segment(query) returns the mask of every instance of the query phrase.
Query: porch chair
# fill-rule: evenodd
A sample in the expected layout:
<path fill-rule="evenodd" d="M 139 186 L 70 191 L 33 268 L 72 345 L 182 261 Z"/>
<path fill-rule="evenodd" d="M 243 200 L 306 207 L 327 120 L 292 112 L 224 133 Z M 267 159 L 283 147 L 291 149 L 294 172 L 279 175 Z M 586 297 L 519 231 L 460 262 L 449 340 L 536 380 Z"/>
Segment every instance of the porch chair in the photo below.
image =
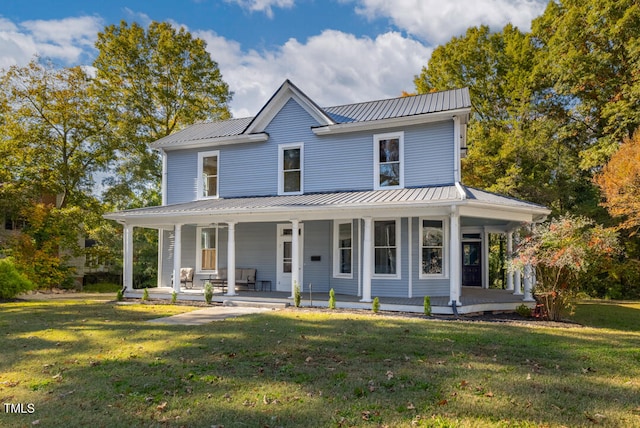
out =
<path fill-rule="evenodd" d="M 180 271 L 180 284 L 184 283 L 185 284 L 185 288 L 193 288 L 193 284 L 194 270 L 193 268 L 181 268 Z M 191 286 L 186 285 L 190 282 Z"/>

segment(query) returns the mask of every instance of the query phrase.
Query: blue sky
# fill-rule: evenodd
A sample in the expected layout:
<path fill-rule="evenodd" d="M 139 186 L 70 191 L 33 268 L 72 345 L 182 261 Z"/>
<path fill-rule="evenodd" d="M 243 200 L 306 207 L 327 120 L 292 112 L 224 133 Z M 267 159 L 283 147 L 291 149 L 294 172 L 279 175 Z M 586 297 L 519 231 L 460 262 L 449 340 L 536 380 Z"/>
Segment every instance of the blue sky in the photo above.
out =
<path fill-rule="evenodd" d="M 234 94 L 231 108 L 235 117 L 254 115 L 287 77 L 322 106 L 399 96 L 402 91 L 413 91 L 413 78 L 427 62 L 435 47 L 464 32 L 468 27 L 486 24 L 498 29 L 510 21 L 525 31 L 529 29 L 531 20 L 542 13 L 546 4 L 545 0 L 224 0 L 83 0 L 1 0 L 0 5 L 0 67 L 5 68 L 15 64 L 25 65 L 36 53 L 61 65 L 90 65 L 95 54 L 93 46 L 97 33 L 107 25 L 116 24 L 123 20 L 145 25 L 152 21 L 170 21 L 176 26 L 184 26 L 195 36 L 207 41 L 208 49 Z"/>

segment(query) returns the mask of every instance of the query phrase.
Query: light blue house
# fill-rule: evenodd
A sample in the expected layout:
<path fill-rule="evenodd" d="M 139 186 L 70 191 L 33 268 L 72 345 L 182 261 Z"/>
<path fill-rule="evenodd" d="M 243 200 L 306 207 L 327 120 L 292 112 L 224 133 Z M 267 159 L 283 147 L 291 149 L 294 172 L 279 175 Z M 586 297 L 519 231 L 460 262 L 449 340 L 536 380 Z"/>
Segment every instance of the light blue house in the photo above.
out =
<path fill-rule="evenodd" d="M 295 283 L 304 291 L 312 284 L 314 292 L 324 293 L 333 288 L 338 295 L 357 296 L 357 301 L 370 302 L 374 296 L 406 298 L 443 295 L 449 304 L 464 305 L 466 287 L 488 288 L 488 233 L 506 233 L 511 248 L 511 231 L 525 224 L 543 220 L 550 212 L 545 207 L 463 186 L 461 182 L 460 161 L 466 149 L 466 127 L 471 108 L 468 89 L 463 89 L 331 107 L 321 108 L 287 79 L 255 117 L 196 124 L 152 144 L 163 156 L 162 206 L 118 212 L 105 216 L 124 224 L 124 284 L 128 291 L 132 291 L 132 229 L 136 227 L 159 229 L 159 286 L 180 291 L 181 284 L 172 280 L 185 267 L 193 268 L 196 288 L 206 279 L 224 276 L 233 285 L 242 273 L 238 268 L 256 268 L 258 287 L 291 294 Z M 521 293 L 518 275 L 509 277 L 507 286 L 530 301 L 531 283 Z M 233 287 L 227 287 L 227 296 L 240 292 Z"/>

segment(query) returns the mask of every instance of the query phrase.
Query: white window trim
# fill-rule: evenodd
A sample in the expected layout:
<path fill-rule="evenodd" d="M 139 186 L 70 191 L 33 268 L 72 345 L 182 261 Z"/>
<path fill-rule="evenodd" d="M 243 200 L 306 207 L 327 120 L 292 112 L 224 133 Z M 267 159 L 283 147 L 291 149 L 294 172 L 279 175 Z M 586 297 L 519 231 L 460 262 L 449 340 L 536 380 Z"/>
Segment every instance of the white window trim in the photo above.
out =
<path fill-rule="evenodd" d="M 418 219 L 419 223 L 418 256 L 418 265 L 419 279 L 449 279 L 449 223 L 447 217 L 421 217 Z M 442 273 L 438 274 L 424 274 L 422 268 L 422 259 L 423 239 L 424 235 L 423 230 L 423 220 L 429 220 L 442 221 L 443 227 L 443 248 Z"/>
<path fill-rule="evenodd" d="M 304 143 L 291 143 L 287 144 L 278 144 L 278 195 L 300 195 L 304 193 Z M 284 192 L 284 178 L 283 159 L 284 151 L 288 149 L 294 149 L 299 147 L 300 151 L 300 191 L 294 192 Z"/>
<path fill-rule="evenodd" d="M 207 228 L 215 228 L 216 230 L 215 244 L 216 252 L 216 267 L 219 267 L 219 233 L 220 229 L 216 223 L 216 225 L 200 226 L 196 227 L 196 273 L 199 274 L 203 273 L 210 274 L 215 274 L 219 270 L 202 270 L 202 242 L 201 235 L 202 229 Z"/>
<path fill-rule="evenodd" d="M 333 247 L 333 278 L 353 279 L 354 257 L 354 229 L 353 220 L 349 220 L 345 221 L 334 220 L 333 225 L 334 229 L 333 236 L 334 240 Z M 341 224 L 349 224 L 351 227 L 351 273 L 340 273 L 340 258 L 339 235 L 339 229 Z"/>
<path fill-rule="evenodd" d="M 373 180 L 374 180 L 373 185 L 374 190 L 380 190 L 404 188 L 404 132 L 402 131 L 380 134 L 375 134 L 373 137 L 373 151 L 374 157 Z M 380 153 L 379 140 L 393 139 L 391 138 L 399 138 L 399 148 L 400 178 L 398 186 L 380 186 Z"/>
<path fill-rule="evenodd" d="M 208 199 L 219 199 L 220 175 L 220 151 L 208 151 L 206 152 L 198 152 L 197 179 L 197 198 L 195 198 L 199 200 Z M 203 162 L 204 158 L 216 156 L 218 165 L 217 169 L 218 173 L 216 183 L 216 196 L 203 196 Z"/>
<path fill-rule="evenodd" d="M 402 268 L 401 255 L 402 242 L 401 231 L 401 218 L 372 218 L 371 237 L 371 246 L 370 250 L 372 255 L 371 259 L 372 263 L 371 270 L 372 274 L 371 279 L 395 279 L 399 280 L 402 279 L 401 272 Z M 379 274 L 375 273 L 375 221 L 395 221 L 396 229 L 396 274 Z"/>

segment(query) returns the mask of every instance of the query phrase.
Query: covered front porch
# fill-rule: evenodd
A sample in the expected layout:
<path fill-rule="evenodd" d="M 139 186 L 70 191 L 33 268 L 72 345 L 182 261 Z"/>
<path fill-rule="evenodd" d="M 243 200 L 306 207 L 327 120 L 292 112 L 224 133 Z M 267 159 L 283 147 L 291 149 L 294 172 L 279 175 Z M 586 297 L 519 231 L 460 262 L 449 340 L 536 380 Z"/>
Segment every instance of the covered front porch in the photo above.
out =
<path fill-rule="evenodd" d="M 511 310 L 525 302 L 532 302 L 533 277 L 530 271 L 509 273 L 503 286 L 506 290 L 491 290 L 488 276 L 489 234 L 498 233 L 507 236 L 508 253 L 513 250 L 513 231 L 525 224 L 543 220 L 549 211 L 543 207 L 457 185 L 425 188 L 287 196 L 205 200 L 182 204 L 113 213 L 107 216 L 121 222 L 124 227 L 124 282 L 128 298 L 140 294 L 132 288 L 131 269 L 134 250 L 132 236 L 134 227 L 153 228 L 160 230 L 160 250 L 158 288 L 149 290 L 150 294 L 169 299 L 174 291 L 179 299 L 203 300 L 202 287 L 207 279 L 218 279 L 221 271 L 226 273 L 225 283 L 236 284 L 238 270 L 257 269 L 256 282 L 262 291 L 238 291 L 230 286 L 214 295 L 214 301 L 264 299 L 291 301 L 295 286 L 299 286 L 305 301 L 327 302 L 330 288 L 339 296 L 338 302 L 346 307 L 370 309 L 373 298 L 379 297 L 383 309 L 423 313 L 423 298 L 430 295 L 433 312 L 443 314 Z M 195 266 L 196 274 L 191 289 L 185 289 L 179 281 L 181 268 Z"/>

